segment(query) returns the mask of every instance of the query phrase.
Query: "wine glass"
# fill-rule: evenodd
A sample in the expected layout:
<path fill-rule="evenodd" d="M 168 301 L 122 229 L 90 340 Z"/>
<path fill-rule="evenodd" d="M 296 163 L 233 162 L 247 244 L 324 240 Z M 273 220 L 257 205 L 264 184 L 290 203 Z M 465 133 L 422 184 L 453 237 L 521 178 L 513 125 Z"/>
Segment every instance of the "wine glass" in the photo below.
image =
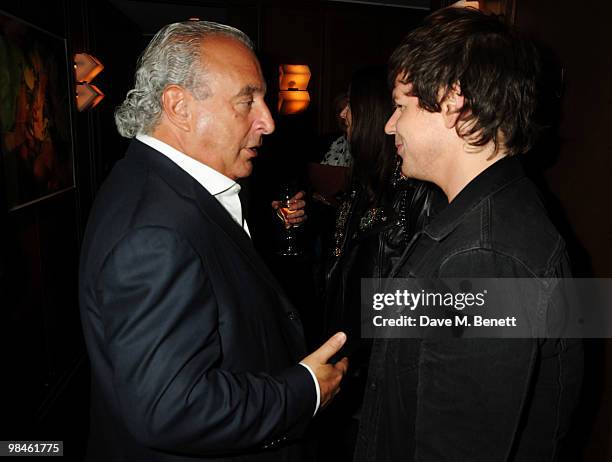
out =
<path fill-rule="evenodd" d="M 290 210 L 290 200 L 296 193 L 295 189 L 288 185 L 284 185 L 281 189 L 281 192 L 279 200 L 279 206 L 276 211 L 276 214 L 282 223 L 283 228 L 281 232 L 279 247 L 276 253 L 283 256 L 298 256 L 302 254 L 302 250 L 298 244 L 296 230 L 299 224 L 293 224 L 288 221 L 289 216 L 297 211 L 295 210 Z"/>

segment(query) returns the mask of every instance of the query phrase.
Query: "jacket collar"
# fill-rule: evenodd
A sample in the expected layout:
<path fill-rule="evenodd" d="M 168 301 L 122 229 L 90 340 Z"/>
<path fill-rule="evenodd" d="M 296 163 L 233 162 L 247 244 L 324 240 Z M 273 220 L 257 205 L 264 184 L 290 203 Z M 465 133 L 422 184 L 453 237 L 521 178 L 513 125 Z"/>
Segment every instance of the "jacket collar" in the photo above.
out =
<path fill-rule="evenodd" d="M 458 226 L 466 214 L 475 208 L 484 200 L 510 184 L 526 176 L 520 160 L 516 155 L 502 159 L 496 162 L 477 176 L 457 195 L 455 199 L 436 215 L 434 219 L 424 228 L 423 233 L 437 241 L 442 240 Z"/>
<path fill-rule="evenodd" d="M 294 360 L 298 361 L 305 355 L 306 349 L 303 331 L 300 323 L 293 321 L 295 314 L 293 306 L 287 297 L 284 291 L 254 248 L 251 240 L 243 229 L 208 191 L 192 177 L 167 157 L 149 146 L 137 140 L 133 140 L 128 149 L 126 159 L 140 163 L 153 170 L 180 195 L 195 202 L 203 215 L 218 228 L 220 232 L 228 237 L 227 241 L 231 243 L 250 265 L 255 273 L 276 292 L 279 299 L 278 309 L 281 317 L 285 320 L 284 324 L 290 331 L 283 330 L 282 334 L 290 348 Z"/>
<path fill-rule="evenodd" d="M 217 227 L 219 231 L 227 236 L 229 241 L 244 255 L 246 260 L 252 265 L 254 271 L 262 277 L 278 293 L 286 312 L 291 311 L 292 306 L 284 294 L 283 290 L 261 258 L 255 249 L 251 240 L 243 229 L 211 194 L 192 177 L 168 158 L 149 146 L 137 140 L 132 140 L 127 152 L 126 158 L 146 165 L 151 168 L 179 194 L 194 201 L 198 206 L 203 215 L 207 217 Z"/>
<path fill-rule="evenodd" d="M 208 192 L 214 196 L 221 195 L 232 189 L 237 187 L 239 192 L 240 187 L 236 182 L 209 166 L 193 158 L 160 140 L 151 136 L 142 134 L 138 134 L 135 139 L 154 149 L 167 157 L 184 170 L 192 177 L 198 181 Z"/>

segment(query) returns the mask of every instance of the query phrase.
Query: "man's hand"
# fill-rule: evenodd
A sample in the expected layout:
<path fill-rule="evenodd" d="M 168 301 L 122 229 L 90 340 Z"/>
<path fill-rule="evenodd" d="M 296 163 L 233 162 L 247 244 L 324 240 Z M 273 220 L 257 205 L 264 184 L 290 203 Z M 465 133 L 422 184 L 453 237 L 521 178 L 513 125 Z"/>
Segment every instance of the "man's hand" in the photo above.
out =
<path fill-rule="evenodd" d="M 307 218 L 304 209 L 306 202 L 302 199 L 306 196 L 304 191 L 300 191 L 288 200 L 289 208 L 294 212 L 288 215 L 285 220 L 288 226 L 296 226 L 304 222 Z M 274 210 L 278 210 L 280 205 L 280 201 L 274 201 L 270 204 Z"/>
<path fill-rule="evenodd" d="M 315 375 L 319 384 L 321 396 L 320 404 L 320 408 L 325 407 L 340 390 L 339 385 L 348 368 L 348 358 L 344 357 L 335 364 L 328 364 L 328 360 L 341 349 L 346 341 L 346 335 L 342 332 L 338 332 L 324 343 L 321 347 L 302 360 L 301 362 L 307 365 L 311 368 Z"/>

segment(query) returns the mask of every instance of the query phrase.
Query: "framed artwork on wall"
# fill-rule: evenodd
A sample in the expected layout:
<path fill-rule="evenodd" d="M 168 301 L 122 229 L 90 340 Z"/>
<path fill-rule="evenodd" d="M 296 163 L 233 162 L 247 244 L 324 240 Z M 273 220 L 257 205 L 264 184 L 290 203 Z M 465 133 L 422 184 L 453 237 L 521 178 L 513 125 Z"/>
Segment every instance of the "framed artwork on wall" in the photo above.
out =
<path fill-rule="evenodd" d="M 0 11 L 0 103 L 0 160 L 2 167 L 1 183 L 8 210 L 14 210 L 63 192 L 74 187 L 73 146 L 71 116 L 72 95 L 66 40 Z"/>

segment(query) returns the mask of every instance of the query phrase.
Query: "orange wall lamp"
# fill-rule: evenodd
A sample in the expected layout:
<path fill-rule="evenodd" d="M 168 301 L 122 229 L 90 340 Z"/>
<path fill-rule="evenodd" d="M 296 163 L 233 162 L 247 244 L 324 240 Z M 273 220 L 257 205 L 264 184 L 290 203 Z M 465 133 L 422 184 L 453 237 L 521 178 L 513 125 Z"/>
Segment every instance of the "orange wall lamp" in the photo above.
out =
<path fill-rule="evenodd" d="M 279 87 L 278 110 L 280 114 L 286 115 L 297 114 L 303 112 L 308 108 L 310 101 L 310 97 L 307 89 L 311 74 L 310 70 L 308 65 L 286 64 L 279 65 Z"/>
<path fill-rule="evenodd" d="M 90 83 L 104 68 L 101 62 L 93 56 L 86 53 L 77 53 L 74 57 L 74 63 L 76 86 L 76 96 L 77 108 L 79 112 L 95 107 L 105 96 L 96 86 Z"/>

